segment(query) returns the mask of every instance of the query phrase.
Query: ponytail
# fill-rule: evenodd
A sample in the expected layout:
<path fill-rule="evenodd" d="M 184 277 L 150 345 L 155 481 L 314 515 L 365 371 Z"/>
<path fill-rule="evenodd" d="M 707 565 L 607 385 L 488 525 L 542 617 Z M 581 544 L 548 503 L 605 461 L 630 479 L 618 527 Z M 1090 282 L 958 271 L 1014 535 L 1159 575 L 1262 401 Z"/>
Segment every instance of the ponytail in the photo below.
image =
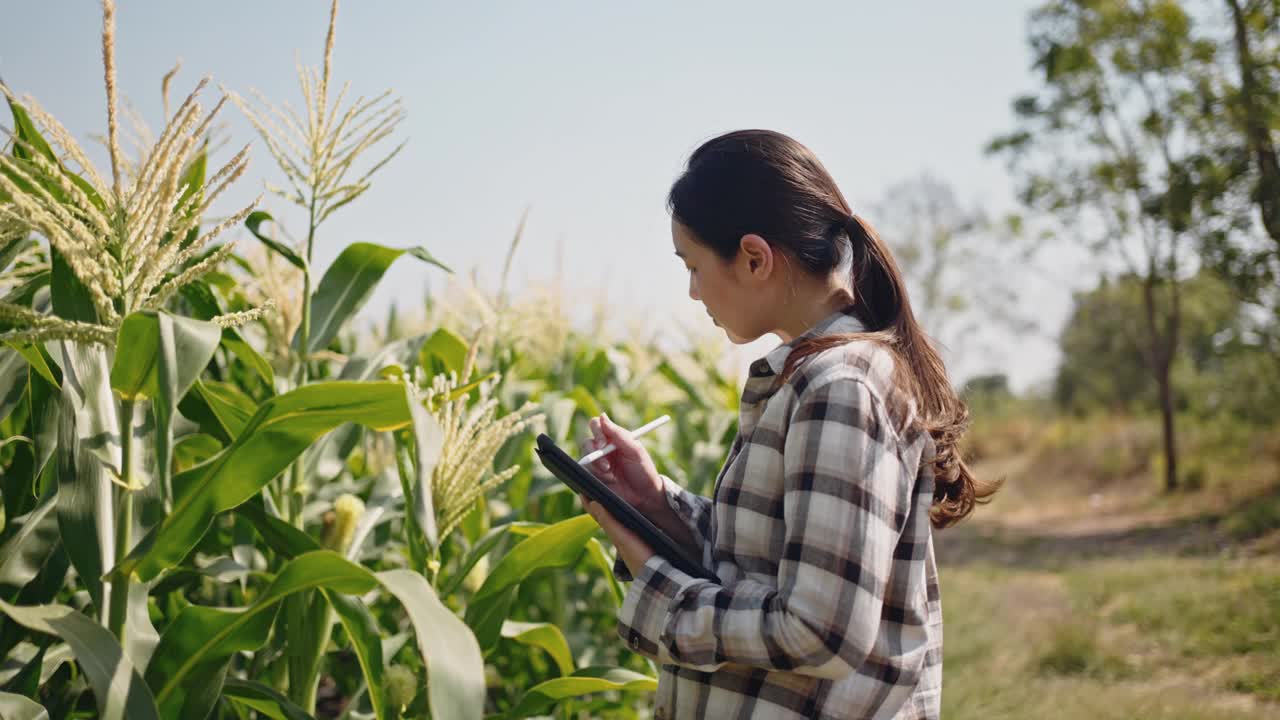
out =
<path fill-rule="evenodd" d="M 851 214 L 843 225 L 852 253 L 851 282 L 854 298 L 853 313 L 868 331 L 864 333 L 829 335 L 801 340 L 788 356 L 782 375 L 785 380 L 807 356 L 860 339 L 869 339 L 885 346 L 895 355 L 894 384 L 905 389 L 914 400 L 923 426 L 933 440 L 934 456 L 922 460 L 931 463 L 935 482 L 933 503 L 930 509 L 931 523 L 938 529 L 956 524 L 970 513 L 978 502 L 987 502 L 1003 482 L 982 482 L 974 476 L 959 452 L 959 442 L 969 426 L 969 409 L 952 387 L 940 355 L 914 316 L 900 271 L 889 249 L 872 227 L 859 216 Z"/>
<path fill-rule="evenodd" d="M 939 354 L 913 315 L 902 275 L 888 247 L 868 223 L 850 212 L 849 206 L 825 167 L 809 149 L 784 134 L 763 130 L 739 130 L 704 142 L 690 157 L 687 168 L 672 186 L 667 202 L 674 218 L 692 231 L 695 237 L 725 260 L 735 258 L 744 234 L 755 233 L 786 252 L 802 267 L 816 276 L 827 276 L 848 262 L 855 314 L 868 331 L 852 335 L 832 335 L 803 339 L 790 353 L 781 377 L 786 378 L 806 356 L 858 339 L 870 339 L 890 349 L 895 359 L 894 382 L 914 400 L 922 427 L 929 432 L 936 448 L 933 456 L 921 460 L 932 464 L 935 480 L 934 501 L 929 513 L 934 527 L 943 528 L 957 523 L 995 492 L 1001 483 L 977 481 L 960 455 L 957 444 L 969 425 L 969 411 L 952 387 Z"/>

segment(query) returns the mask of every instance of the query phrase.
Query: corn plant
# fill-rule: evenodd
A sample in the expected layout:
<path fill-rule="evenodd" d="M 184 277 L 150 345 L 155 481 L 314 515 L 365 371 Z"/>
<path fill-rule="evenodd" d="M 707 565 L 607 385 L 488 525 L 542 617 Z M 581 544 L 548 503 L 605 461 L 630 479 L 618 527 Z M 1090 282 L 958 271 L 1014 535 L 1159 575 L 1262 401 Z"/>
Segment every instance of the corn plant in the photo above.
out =
<path fill-rule="evenodd" d="M 205 81 L 171 114 L 163 131 L 131 161 L 120 149 L 114 70 L 114 3 L 102 3 L 110 182 L 99 175 L 70 133 L 34 101 L 3 90 L 13 118 L 0 168 L 0 456 L 3 523 L 0 528 L 0 716 L 148 718 L 236 717 L 524 717 L 558 711 L 634 715 L 634 702 L 655 687 L 650 667 L 638 657 L 598 648 L 621 596 L 594 524 L 544 477 L 531 489 L 528 442 L 551 422 L 561 439 L 585 416 L 587 390 L 571 394 L 579 415 L 565 414 L 563 357 L 552 346 L 549 363 L 520 361 L 527 340 L 437 326 L 360 351 L 347 327 L 392 262 L 404 254 L 443 267 L 427 250 L 358 243 L 347 246 L 313 286 L 312 250 L 323 221 L 367 192 L 371 177 L 403 144 L 356 172 L 357 160 L 392 134 L 404 112 L 388 93 L 342 107 L 347 88 L 329 99 L 337 4 L 332 3 L 322 69 L 299 69 L 307 114 L 227 94 L 249 116 L 291 187 L 267 189 L 307 209 L 306 245 L 276 239 L 274 219 L 251 204 L 204 228 L 214 201 L 247 170 L 249 147 L 209 175 L 210 131 L 223 102 L 204 114 L 198 100 Z M 277 302 L 258 265 L 244 261 L 231 242 L 212 244 L 241 223 L 272 254 L 296 269 L 303 285 L 297 329 L 278 321 L 288 302 Z M 587 348 L 592 390 L 607 391 L 598 353 Z"/>
<path fill-rule="evenodd" d="M 261 491 L 324 433 L 345 422 L 383 431 L 411 428 L 420 439 L 426 419 L 404 383 L 364 379 L 305 384 L 305 379 L 277 395 L 272 370 L 235 328 L 261 318 L 263 306 L 223 312 L 220 296 L 234 295 L 217 276 L 235 246 L 210 242 L 252 216 L 252 204 L 202 232 L 201 223 L 214 201 L 247 168 L 248 148 L 206 177 L 208 130 L 222 103 L 205 115 L 197 102 L 203 80 L 130 173 L 119 148 L 114 62 L 114 3 L 103 3 L 103 43 L 111 180 L 105 181 L 67 130 L 35 103 L 3 88 L 14 122 L 0 167 L 3 267 L 21 256 L 24 270 L 0 304 L 4 401 L 4 526 L 0 541 L 0 611 L 6 616 L 0 653 L 21 667 L 5 684 L 3 714 L 39 715 L 38 698 L 57 717 L 87 710 L 86 700 L 104 717 L 198 717 L 247 711 L 303 713 L 314 692 L 302 673 L 281 689 L 260 681 L 268 666 L 297 665 L 297 657 L 278 660 L 260 652 L 272 636 L 291 631 L 310 664 L 330 639 L 306 624 L 281 623 L 281 608 L 306 596 L 305 608 L 333 609 L 360 661 L 370 707 L 378 717 L 394 717 L 411 698 L 387 694 L 379 630 L 366 606 L 351 598 L 372 593 L 397 601 L 416 635 L 421 660 L 459 671 L 431 673 L 430 706 L 441 717 L 480 717 L 484 700 L 482 665 L 473 634 L 437 597 L 421 574 L 397 567 L 376 572 L 343 557 L 360 510 L 354 497 L 335 501 L 335 520 L 319 541 L 277 515 Z M 237 366 L 261 379 L 256 400 L 220 378 Z M 238 565 L 232 552 L 247 533 L 256 534 L 256 566 Z M 355 307 L 328 308 L 329 333 L 335 332 Z M 432 448 L 420 443 L 417 463 L 428 465 Z M 317 295 L 322 301 L 336 290 L 322 282 Z"/>
<path fill-rule="evenodd" d="M 0 452 L 4 522 L 0 529 L 0 647 L 0 713 L 7 716 L 204 717 L 521 717 L 547 714 L 631 717 L 654 683 L 649 663 L 608 641 L 622 591 L 609 572 L 613 559 L 570 493 L 529 461 L 534 433 L 545 430 L 566 444 L 604 407 L 624 422 L 670 411 L 679 431 L 657 437 L 659 465 L 678 479 L 709 481 L 708 468 L 681 470 L 691 437 L 731 437 L 733 416 L 715 388 L 733 390 L 708 357 L 685 358 L 655 351 L 651 342 L 601 343 L 595 334 L 571 331 L 558 295 L 513 301 L 505 288 L 518 233 L 496 296 L 471 289 L 471 306 L 450 314 L 438 305 L 415 333 L 394 320 L 370 348 L 346 328 L 393 261 L 406 254 L 440 265 L 425 249 L 354 243 L 313 283 L 313 249 L 324 220 L 368 191 L 371 177 L 404 143 L 357 172 L 357 160 L 391 136 L 404 112 L 388 92 L 343 106 L 347 88 L 329 99 L 337 4 L 332 5 L 322 68 L 299 70 L 306 118 L 283 105 L 227 94 L 247 114 L 290 187 L 266 189 L 307 210 L 306 244 L 280 241 L 274 217 L 250 205 L 203 229 L 213 202 L 247 169 L 248 147 L 210 175 L 210 131 L 223 103 L 204 114 L 193 92 L 133 161 L 119 149 L 115 92 L 113 3 L 105 2 L 103 32 L 111 182 L 100 177 L 70 134 L 34 101 L 4 90 L 14 121 L 0 165 Z M 266 251 L 265 262 L 246 262 L 230 243 L 211 244 L 241 222 Z M 292 268 L 303 289 L 295 304 L 287 275 L 269 270 L 276 259 Z"/>

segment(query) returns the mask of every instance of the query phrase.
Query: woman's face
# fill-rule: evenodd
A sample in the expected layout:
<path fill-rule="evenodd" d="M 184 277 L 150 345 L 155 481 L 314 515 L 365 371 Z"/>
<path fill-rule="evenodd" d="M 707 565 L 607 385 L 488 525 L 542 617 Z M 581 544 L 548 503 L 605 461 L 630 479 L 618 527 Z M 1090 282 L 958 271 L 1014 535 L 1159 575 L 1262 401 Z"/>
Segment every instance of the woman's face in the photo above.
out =
<path fill-rule="evenodd" d="M 745 250 L 740 250 L 735 260 L 725 261 L 708 247 L 697 241 L 689 228 L 672 219 L 672 236 L 676 254 L 682 259 L 689 274 L 689 294 L 691 298 L 702 303 L 716 325 L 722 328 L 733 343 L 740 344 L 751 342 L 770 331 L 763 312 L 768 306 L 768 293 L 762 293 L 758 282 L 753 282 L 750 261 Z"/>

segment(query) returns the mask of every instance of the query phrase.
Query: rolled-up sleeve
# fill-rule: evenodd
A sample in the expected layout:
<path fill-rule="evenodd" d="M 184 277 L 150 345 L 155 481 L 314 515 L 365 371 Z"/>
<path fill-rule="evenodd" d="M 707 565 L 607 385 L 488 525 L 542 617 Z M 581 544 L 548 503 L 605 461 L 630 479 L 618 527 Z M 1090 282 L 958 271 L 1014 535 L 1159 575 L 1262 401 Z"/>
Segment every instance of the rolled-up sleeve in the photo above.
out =
<path fill-rule="evenodd" d="M 811 384 L 797 397 L 785 440 L 783 509 L 785 532 L 776 585 L 745 579 L 726 586 L 688 576 L 660 557 L 651 558 L 633 582 L 618 613 L 618 632 L 634 650 L 661 662 L 710 671 L 728 662 L 837 680 L 858 669 L 870 654 L 880 626 L 895 546 L 906 520 L 915 468 L 904 468 L 895 452 L 896 440 L 880 401 L 863 382 L 846 376 Z"/>
<path fill-rule="evenodd" d="M 701 558 L 705 545 L 709 540 L 711 499 L 688 491 L 666 476 L 662 474 L 663 489 L 666 502 L 677 518 L 689 528 L 691 534 L 700 544 L 692 550 Z M 618 556 L 615 560 L 613 571 L 616 578 L 621 581 L 630 581 L 634 579 L 622 559 Z"/>

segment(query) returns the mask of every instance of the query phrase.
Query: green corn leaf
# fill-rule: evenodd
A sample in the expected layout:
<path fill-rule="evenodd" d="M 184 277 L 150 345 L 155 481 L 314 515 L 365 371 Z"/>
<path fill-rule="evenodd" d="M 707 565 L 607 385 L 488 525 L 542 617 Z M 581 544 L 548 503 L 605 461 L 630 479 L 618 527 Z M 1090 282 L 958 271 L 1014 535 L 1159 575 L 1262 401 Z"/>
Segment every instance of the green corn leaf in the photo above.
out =
<path fill-rule="evenodd" d="M 307 354 L 313 353 L 327 346 L 343 326 L 360 310 L 392 263 L 402 255 L 407 254 L 449 271 L 446 267 L 421 248 L 397 249 L 370 243 L 357 242 L 347 246 L 324 274 L 311 299 L 312 316 Z M 301 350 L 301 327 L 293 339 L 294 350 Z"/>
<path fill-rule="evenodd" d="M 203 535 L 218 513 L 234 508 L 257 493 L 319 437 L 343 422 L 356 422 L 378 430 L 393 430 L 409 423 L 409 413 L 402 384 L 389 382 L 335 382 L 314 383 L 266 400 L 233 443 L 206 462 L 174 477 L 175 502 L 172 512 L 139 543 L 115 571 L 122 574 L 135 573 L 146 582 L 178 563 Z"/>
<path fill-rule="evenodd" d="M 578 410 L 588 417 L 595 417 L 600 415 L 602 411 L 598 404 L 585 387 L 579 385 L 570 393 L 570 397 L 574 400 L 577 405 Z"/>
<path fill-rule="evenodd" d="M 238 437 L 257 411 L 257 404 L 234 384 L 205 380 L 198 380 L 194 386 L 195 392 L 224 431 L 228 440 Z"/>
<path fill-rule="evenodd" d="M 43 664 L 46 647 L 42 646 L 37 651 L 0 689 L 7 691 L 17 692 L 28 697 L 36 697 L 39 689 L 41 671 Z"/>
<path fill-rule="evenodd" d="M 12 149 L 12 155 L 16 158 L 29 160 L 32 156 L 31 149 L 53 163 L 58 161 L 56 154 L 47 142 L 40 134 L 36 126 L 22 105 L 10 99 L 8 103 L 14 120 L 14 132 L 18 139 L 27 144 L 15 143 Z"/>
<path fill-rule="evenodd" d="M 498 562 L 467 607 L 466 620 L 474 631 L 482 649 L 487 652 L 496 644 L 517 585 L 535 571 L 545 568 L 565 568 L 576 563 L 591 536 L 599 529 L 592 517 L 582 514 L 546 527 L 517 545 Z"/>
<path fill-rule="evenodd" d="M 562 676 L 574 673 L 575 665 L 571 650 L 562 632 L 556 625 L 549 623 L 532 623 L 507 620 L 502 625 L 501 636 L 529 646 L 545 650 L 553 658 Z"/>
<path fill-rule="evenodd" d="M 0 691 L 0 718 L 7 720 L 48 720 L 49 716 L 45 708 L 37 703 L 22 695 Z"/>
<path fill-rule="evenodd" d="M 324 595 L 335 611 L 347 635 L 350 639 L 368 687 L 368 692 L 376 718 L 386 717 L 386 692 L 383 681 L 385 670 L 381 637 L 375 620 L 366 607 L 356 600 L 327 590 Z"/>
<path fill-rule="evenodd" d="M 344 366 L 339 376 L 340 380 L 369 380 L 378 379 L 378 374 L 384 367 L 396 365 L 408 366 L 428 336 L 421 334 L 413 337 L 395 341 L 381 347 L 369 354 L 362 354 L 351 357 Z M 346 423 L 325 436 L 305 456 L 305 476 L 310 477 L 317 476 L 322 462 L 328 457 L 346 457 L 347 453 L 359 438 L 359 428 Z"/>
<path fill-rule="evenodd" d="M 228 678 L 223 685 L 222 696 L 227 699 L 275 720 L 314 720 L 314 718 L 289 700 L 287 697 L 270 687 L 261 683 L 233 678 Z"/>
<path fill-rule="evenodd" d="M 613 564 L 599 539 L 593 537 L 588 543 L 587 547 L 588 553 L 592 560 L 602 571 L 611 592 L 616 607 L 620 607 L 625 597 L 625 592 L 614 575 Z"/>
<path fill-rule="evenodd" d="M 117 349 L 111 373 L 112 387 L 122 399 L 133 402 L 150 398 L 156 423 L 153 438 L 156 462 L 154 477 L 159 484 L 160 496 L 167 507 L 172 498 L 170 478 L 173 438 L 172 422 L 180 398 L 184 396 L 208 364 L 221 338 L 221 328 L 214 323 L 171 315 L 164 312 L 146 311 L 131 314 L 124 319 L 118 334 Z"/>
<path fill-rule="evenodd" d="M 283 599 L 316 588 L 324 591 L 352 640 L 367 677 L 374 678 L 369 687 L 378 717 L 384 717 L 384 694 L 380 679 L 382 671 L 381 639 L 371 614 L 361 605 L 343 595 L 364 594 L 380 585 L 403 605 L 415 629 L 421 651 L 431 670 L 429 689 L 434 716 L 466 719 L 482 717 L 484 697 L 483 660 L 470 630 L 441 603 L 423 577 L 408 571 L 396 570 L 375 574 L 328 551 L 313 551 L 289 561 L 262 595 L 248 607 L 236 610 L 193 606 L 184 609 L 166 630 L 147 671 L 147 681 L 165 718 L 204 717 L 206 694 L 199 691 L 214 678 L 236 652 L 261 649 Z"/>
<path fill-rule="evenodd" d="M 70 646 L 94 693 L 100 716 L 107 720 L 159 720 L 156 701 L 149 689 L 110 632 L 93 620 L 69 607 L 58 605 L 45 605 L 33 607 L 19 607 L 0 601 L 0 613 L 31 630 L 61 638 Z"/>
<path fill-rule="evenodd" d="M 438 717 L 479 718 L 484 696 L 483 662 L 478 645 L 470 629 L 440 602 L 436 593 L 422 577 L 408 571 L 390 571 L 377 574 L 378 581 L 404 605 L 414 628 L 424 658 L 435 659 L 441 668 L 428 686 L 436 687 L 429 694 Z M 376 630 L 348 606 L 338 594 L 326 593 L 354 645 L 364 644 L 356 650 L 372 696 L 382 692 L 380 658 L 391 657 L 387 652 L 379 653 L 371 649 Z M 237 509 L 237 513 L 249 518 L 272 549 L 288 557 L 316 548 L 314 540 L 289 524 L 266 514 L 259 503 L 249 502 Z M 378 695 L 375 708 L 380 707 L 382 695 Z M 375 672 L 379 678 L 368 679 Z"/>
<path fill-rule="evenodd" d="M 438 422 L 411 393 L 407 398 L 412 421 L 411 426 L 414 442 L 414 478 L 403 478 L 407 511 L 412 513 L 417 530 L 421 532 L 429 552 L 435 549 L 439 541 L 434 510 L 432 477 L 442 449 L 444 433 Z"/>
<path fill-rule="evenodd" d="M 611 364 L 608 355 L 604 349 L 595 351 L 591 361 L 579 370 L 578 375 L 581 385 L 592 392 L 597 392 L 603 388 L 603 384 Z"/>
<path fill-rule="evenodd" d="M 274 371 L 268 362 L 233 328 L 222 328 L 222 345 L 232 352 L 251 370 L 262 378 L 267 389 L 273 395 L 275 391 Z M 184 286 L 180 292 L 190 305 L 194 316 L 202 320 L 211 320 L 215 317 L 223 314 L 222 308 L 205 281 L 197 281 Z"/>
<path fill-rule="evenodd" d="M 19 284 L 15 286 L 1 298 L 5 302 L 26 306 L 32 306 L 37 293 L 51 284 L 52 274 L 49 270 L 43 270 L 31 274 Z M 14 327 L 8 323 L 0 322 L 0 330 L 6 330 Z"/>
<path fill-rule="evenodd" d="M 6 270 L 9 266 L 26 248 L 34 243 L 27 234 L 21 232 L 18 234 L 6 237 L 0 237 L 0 272 Z M 1 192 L 0 201 L 4 201 Z"/>
<path fill-rule="evenodd" d="M 508 533 L 514 531 L 518 528 L 531 530 L 529 534 L 546 527 L 544 523 L 521 522 L 514 522 L 501 525 L 490 530 L 471 547 L 460 563 L 456 571 L 451 575 L 441 591 L 442 596 L 448 597 L 456 593 L 471 570 L 483 557 L 489 554 Z"/>
<path fill-rule="evenodd" d="M 261 226 L 265 222 L 275 222 L 273 217 L 265 211 L 254 211 L 246 217 L 245 224 L 249 231 L 266 246 L 284 258 L 299 269 L 305 272 L 307 268 L 307 262 L 290 247 L 276 240 L 263 232 Z"/>
<path fill-rule="evenodd" d="M 25 392 L 27 383 L 26 360 L 16 349 L 6 346 L 0 346 L 0 421 L 8 418 L 11 412 L 18 406 Z"/>
<path fill-rule="evenodd" d="M 236 515 L 246 518 L 272 550 L 287 558 L 291 558 L 320 549 L 319 544 L 309 535 L 292 525 L 268 513 L 259 497 L 240 505 L 235 511 Z"/>
<path fill-rule="evenodd" d="M 102 349 L 63 342 L 60 346 L 63 376 L 56 457 L 57 480 L 57 514 L 62 541 L 66 551 L 99 612 L 103 611 L 104 585 L 101 578 L 115 558 L 115 524 L 112 473 L 118 474 L 120 463 L 120 438 L 116 404 L 111 394 L 106 354 Z"/>
<path fill-rule="evenodd" d="M 590 667 L 579 670 L 571 675 L 542 682 L 530 688 L 508 713 L 507 718 L 522 718 L 547 714 L 549 710 L 562 700 L 598 692 L 612 691 L 654 692 L 657 687 L 656 679 L 627 669 L 614 667 Z"/>
<path fill-rule="evenodd" d="M 13 349 L 17 351 L 38 374 L 54 387 L 60 389 L 61 385 L 61 371 L 44 347 L 31 343 L 12 344 Z"/>
<path fill-rule="evenodd" d="M 468 347 L 466 342 L 447 329 L 441 328 L 433 333 L 422 346 L 419 354 L 420 362 L 427 369 L 434 370 L 431 359 L 436 358 L 440 364 L 440 370 L 461 374 L 464 368 Z M 459 380 L 465 381 L 466 377 Z"/>
<path fill-rule="evenodd" d="M 192 433 L 181 438 L 175 443 L 174 452 L 174 462 L 179 472 L 185 471 L 217 454 L 224 446 L 218 439 L 210 435 L 202 433 Z"/>
<path fill-rule="evenodd" d="M 213 676 L 223 671 L 233 655 L 238 652 L 255 650 L 264 646 L 282 600 L 297 593 L 324 587 L 342 593 L 362 594 L 376 587 L 377 581 L 371 572 L 328 551 L 318 551 L 300 556 L 286 564 L 268 588 L 249 607 L 232 609 L 197 606 L 186 607 L 166 629 L 152 658 L 146 674 L 148 686 L 155 690 L 155 698 L 164 718 L 206 717 L 211 707 L 204 704 L 216 700 L 217 694 L 200 692 Z"/>
<path fill-rule="evenodd" d="M 26 399 L 30 404 L 28 416 L 34 451 L 33 479 L 40 476 L 57 447 L 59 416 L 61 409 L 59 384 L 49 381 L 47 377 L 54 376 L 51 371 L 48 376 L 39 371 L 35 363 L 28 368 L 28 383 Z M 42 347 L 34 355 L 42 366 L 44 363 L 44 351 Z M 39 494 L 40 490 L 34 485 L 26 491 L 34 495 Z M 46 364 L 45 371 L 50 370 Z"/>
<path fill-rule="evenodd" d="M 486 695 L 483 657 L 478 643 L 470 628 L 443 604 L 422 575 L 406 570 L 390 570 L 376 574 L 382 586 L 402 604 L 414 628 L 419 650 L 428 667 L 427 689 L 432 717 L 462 720 L 481 720 Z"/>
<path fill-rule="evenodd" d="M 692 402 L 703 408 L 707 407 L 707 403 L 700 392 L 694 384 L 674 367 L 669 361 L 664 359 L 658 366 L 659 373 L 674 385 L 684 392 Z"/>
<path fill-rule="evenodd" d="M 164 394 L 172 396 L 188 390 L 210 359 L 219 340 L 220 328 L 214 323 L 175 316 L 164 312 L 146 311 L 134 313 L 125 318 L 118 333 L 117 352 L 111 371 L 112 388 L 125 400 L 158 399 Z M 170 369 L 164 369 L 165 355 L 169 357 Z"/>
<path fill-rule="evenodd" d="M 35 578 L 48 561 L 49 557 L 57 548 L 60 539 L 56 513 L 56 496 L 50 495 L 28 514 L 11 520 L 5 528 L 8 538 L 0 547 L 0 586 L 22 587 Z"/>
<path fill-rule="evenodd" d="M 31 606 L 51 602 L 63 588 L 70 561 L 64 549 L 59 544 L 49 555 L 44 566 L 40 568 L 35 578 L 29 582 L 16 593 L 5 593 L 1 599 L 16 605 Z M 11 652 L 29 637 L 27 632 L 17 623 L 1 623 L 0 628 L 0 657 L 12 658 Z M 55 662 L 55 653 L 46 654 L 46 668 Z M 42 684 L 46 679 L 50 671 L 42 674 Z"/>

